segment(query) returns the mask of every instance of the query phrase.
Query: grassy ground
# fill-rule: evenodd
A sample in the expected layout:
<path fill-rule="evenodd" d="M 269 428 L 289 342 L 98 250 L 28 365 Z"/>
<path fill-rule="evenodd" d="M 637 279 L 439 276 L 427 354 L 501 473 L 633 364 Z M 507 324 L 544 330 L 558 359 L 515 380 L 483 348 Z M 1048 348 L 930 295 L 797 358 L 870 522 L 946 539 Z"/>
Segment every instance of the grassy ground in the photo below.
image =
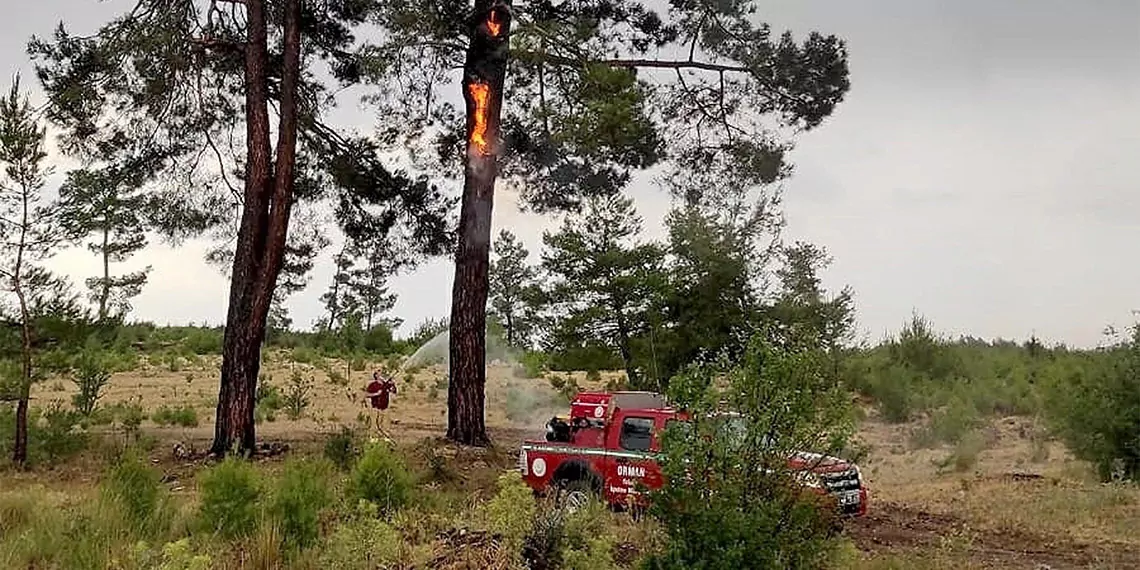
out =
<path fill-rule="evenodd" d="M 891 568 L 1140 568 L 1140 491 L 1135 486 L 1097 483 L 1088 466 L 1071 458 L 1061 446 L 1043 437 L 1032 418 L 998 418 L 954 444 L 921 444 L 926 423 L 888 424 L 870 412 L 859 433 L 867 456 L 858 458 L 872 489 L 871 514 L 846 526 L 846 551 L 838 567 L 868 569 Z M 387 415 L 388 426 L 429 502 L 416 508 L 420 518 L 398 524 L 394 536 L 417 549 L 403 558 L 427 561 L 438 568 L 497 567 L 504 546 L 479 530 L 488 527 L 484 506 L 496 494 L 499 475 L 513 468 L 515 450 L 522 439 L 541 436 L 543 423 L 560 405 L 549 379 L 531 379 L 511 366 L 492 366 L 488 373 L 488 425 L 497 447 L 487 451 L 456 449 L 437 439 L 444 432 L 446 388 L 442 369 L 433 368 L 397 375 L 399 393 Z M 194 361 L 159 362 L 113 376 L 101 405 L 135 402 L 150 416 L 162 407 L 193 409 L 198 425 L 160 425 L 145 420 L 141 431 L 157 439 L 149 458 L 163 473 L 163 485 L 185 510 L 195 503 L 201 462 L 174 459 L 170 450 L 176 441 L 202 449 L 211 438 L 218 362 L 214 357 Z M 319 455 L 323 440 L 342 424 L 353 425 L 370 416 L 358 393 L 376 363 L 317 362 L 301 365 L 278 355 L 265 366 L 271 382 L 286 393 L 294 373 L 313 382 L 302 417 L 294 420 L 281 410 L 258 426 L 261 440 L 290 442 L 294 449 L 288 455 Z M 20 517 L 51 504 L 55 513 L 86 508 L 100 497 L 97 487 L 104 464 L 98 449 L 46 471 L 0 473 L 0 535 Z M 611 548 L 616 566 L 628 567 L 652 539 L 653 527 L 615 515 L 605 515 L 608 531 L 618 538 Z M 254 535 L 235 553 L 213 558 L 212 568 L 276 567 L 282 562 L 266 553 L 272 537 Z M 37 385 L 34 405 L 71 400 L 72 385 L 50 381 Z M 609 374 L 591 380 L 580 374 L 570 379 L 580 387 L 600 387 L 614 378 Z M 268 477 L 282 469 L 280 457 L 257 466 Z M 0 537 L 0 552 L 16 548 L 9 539 Z M 293 567 L 322 567 L 316 558 Z M 471 531 L 457 535 L 457 526 Z M 120 437 L 110 430 L 107 439 Z"/>

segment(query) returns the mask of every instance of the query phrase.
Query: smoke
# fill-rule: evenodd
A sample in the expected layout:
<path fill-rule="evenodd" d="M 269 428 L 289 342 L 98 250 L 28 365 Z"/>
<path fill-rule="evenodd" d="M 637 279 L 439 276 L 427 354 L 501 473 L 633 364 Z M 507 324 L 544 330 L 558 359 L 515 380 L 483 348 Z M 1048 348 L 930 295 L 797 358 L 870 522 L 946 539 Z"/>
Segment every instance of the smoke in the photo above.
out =
<path fill-rule="evenodd" d="M 487 385 L 485 391 L 487 412 L 503 410 L 510 424 L 516 427 L 544 431 L 546 422 L 554 415 L 566 412 L 568 403 L 565 397 L 540 375 L 532 375 L 519 360 L 517 352 L 509 347 L 501 336 L 492 330 L 488 330 L 486 339 Z M 449 357 L 449 330 L 445 330 L 426 342 L 404 361 L 401 370 L 443 366 L 443 381 L 447 382 Z"/>

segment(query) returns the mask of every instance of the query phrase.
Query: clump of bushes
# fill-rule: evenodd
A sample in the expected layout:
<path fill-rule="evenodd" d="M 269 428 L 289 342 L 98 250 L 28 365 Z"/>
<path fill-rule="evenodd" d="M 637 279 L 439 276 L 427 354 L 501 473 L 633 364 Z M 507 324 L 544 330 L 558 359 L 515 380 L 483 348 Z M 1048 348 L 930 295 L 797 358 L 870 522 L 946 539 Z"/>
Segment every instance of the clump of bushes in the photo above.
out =
<path fill-rule="evenodd" d="M 74 370 L 72 379 L 79 391 L 73 396 L 72 401 L 74 407 L 77 411 L 85 416 L 89 416 L 93 413 L 105 387 L 110 379 L 110 371 L 92 353 L 84 353 L 80 358 L 78 364 Z"/>
<path fill-rule="evenodd" d="M 382 514 L 391 514 L 408 504 L 411 499 L 415 481 L 400 457 L 388 446 L 378 443 L 369 444 L 351 472 L 348 483 L 348 494 L 353 499 L 367 501 L 376 505 Z"/>
<path fill-rule="evenodd" d="M 199 481 L 200 499 L 199 515 L 202 525 L 209 531 L 229 539 L 250 536 L 258 525 L 258 505 L 262 495 L 262 485 L 253 467 L 249 464 L 233 457 L 228 457 L 222 462 L 202 474 Z"/>
<path fill-rule="evenodd" d="M 347 426 L 341 426 L 340 430 L 330 435 L 326 441 L 324 449 L 324 457 L 339 469 L 346 472 L 359 457 L 361 452 L 357 433 Z"/>
<path fill-rule="evenodd" d="M 1046 401 L 1053 429 L 1078 458 L 1089 461 L 1095 465 L 1102 480 L 1140 480 L 1140 400 L 1140 324 L 1131 328 L 1128 338 L 1105 351 L 1100 360 L 1086 362 L 1083 367 L 1073 369 L 1065 377 L 1055 380 L 1049 388 Z"/>
<path fill-rule="evenodd" d="M 304 549 L 315 543 L 320 534 L 320 513 L 331 502 L 332 492 L 328 481 L 331 468 L 326 464 L 319 461 L 289 461 L 277 482 L 269 509 L 279 526 L 286 547 L 296 550 Z"/>
<path fill-rule="evenodd" d="M 167 528 L 170 522 L 170 513 L 165 510 L 165 499 L 161 485 L 160 474 L 148 465 L 138 453 L 129 450 L 115 462 L 106 475 L 102 484 L 103 493 L 122 508 L 124 514 L 133 531 L 141 535 L 156 536 Z"/>
<path fill-rule="evenodd" d="M 295 420 L 300 419 L 311 403 L 309 397 L 311 393 L 314 383 L 311 377 L 307 377 L 303 375 L 298 371 L 294 371 L 284 394 L 283 399 L 284 409 L 291 420 Z"/>
<path fill-rule="evenodd" d="M 164 405 L 158 408 L 151 416 L 151 420 L 160 426 L 198 427 L 199 423 L 199 419 L 196 409 L 191 406 L 186 405 L 175 407 L 171 407 Z"/>

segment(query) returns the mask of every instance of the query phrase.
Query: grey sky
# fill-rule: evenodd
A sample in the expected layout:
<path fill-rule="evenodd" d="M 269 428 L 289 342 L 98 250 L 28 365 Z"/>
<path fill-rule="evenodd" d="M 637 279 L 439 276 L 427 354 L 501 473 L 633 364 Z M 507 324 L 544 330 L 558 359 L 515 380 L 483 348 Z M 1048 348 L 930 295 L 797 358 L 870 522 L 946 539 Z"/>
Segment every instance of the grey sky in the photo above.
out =
<path fill-rule="evenodd" d="M 857 294 L 860 325 L 872 341 L 895 329 L 917 309 L 944 331 L 990 337 L 1024 338 L 1034 331 L 1047 340 L 1093 346 L 1107 323 L 1128 324 L 1140 290 L 1140 265 L 1134 262 L 1140 229 L 1140 3 L 1133 0 L 991 0 L 929 1 L 770 0 L 761 4 L 764 18 L 778 28 L 836 33 L 849 41 L 853 88 L 848 98 L 826 125 L 802 138 L 793 156 L 797 174 L 786 184 L 787 236 L 828 246 L 836 261 L 824 280 L 832 287 L 852 284 Z M 225 312 L 226 282 L 201 260 L 204 244 L 191 244 L 176 252 L 159 246 L 139 256 L 136 265 L 154 265 L 151 283 L 136 303 L 136 317 L 161 322 L 221 322 Z M 28 69 L 22 46 L 31 33 L 47 34 L 61 18 L 87 29 L 119 10 L 123 1 L 51 0 L 20 4 L 0 24 L 0 66 Z M 393 282 L 400 297 L 395 314 L 411 322 L 448 313 L 452 267 L 441 259 Z M 541 230 L 553 222 L 517 214 L 509 191 L 498 193 L 495 228 L 510 226 L 536 251 Z M 297 323 L 306 327 L 320 314 L 316 299 L 329 281 L 331 261 L 324 259 L 309 290 L 293 299 L 291 308 Z M 669 202 L 664 195 L 643 182 L 632 190 L 654 235 Z M 83 249 L 62 254 L 56 264 L 78 278 L 96 272 L 96 260 Z"/>

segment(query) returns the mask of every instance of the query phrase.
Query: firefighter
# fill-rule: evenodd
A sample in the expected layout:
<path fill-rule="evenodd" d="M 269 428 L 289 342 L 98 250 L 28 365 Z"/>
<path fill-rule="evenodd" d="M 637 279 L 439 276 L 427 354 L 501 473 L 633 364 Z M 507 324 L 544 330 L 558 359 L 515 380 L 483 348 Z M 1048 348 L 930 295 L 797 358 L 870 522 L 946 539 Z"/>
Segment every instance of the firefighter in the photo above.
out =
<path fill-rule="evenodd" d="M 397 393 L 397 389 L 393 379 L 389 376 L 384 375 L 380 370 L 374 372 L 372 381 L 365 387 L 365 395 L 374 411 L 375 426 L 378 432 L 386 437 L 386 433 L 382 425 L 383 412 L 388 409 L 390 402 L 390 395 Z"/>

